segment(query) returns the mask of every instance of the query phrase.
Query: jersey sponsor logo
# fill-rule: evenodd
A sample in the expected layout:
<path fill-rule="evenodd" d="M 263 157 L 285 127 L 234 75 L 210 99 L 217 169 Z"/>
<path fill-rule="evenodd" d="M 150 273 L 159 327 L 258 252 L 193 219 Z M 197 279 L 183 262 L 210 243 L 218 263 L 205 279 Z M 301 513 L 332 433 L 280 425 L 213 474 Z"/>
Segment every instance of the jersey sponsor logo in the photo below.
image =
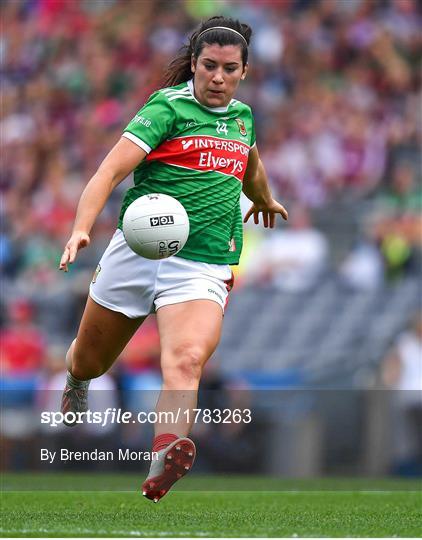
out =
<path fill-rule="evenodd" d="M 243 156 L 248 157 L 250 148 L 246 144 L 239 141 L 233 140 L 228 140 L 210 137 L 206 136 L 192 137 L 191 138 L 187 137 L 182 139 L 182 146 L 187 144 L 188 140 L 193 142 L 195 149 L 213 149 L 220 150 L 235 154 L 237 153 Z"/>
<path fill-rule="evenodd" d="M 174 218 L 171 214 L 167 216 L 163 216 L 151 217 L 150 219 L 150 223 L 151 227 L 153 227 L 165 225 L 173 225 L 174 223 Z"/>
<path fill-rule="evenodd" d="M 193 143 L 194 145 L 194 141 L 192 139 L 190 140 L 182 140 L 181 142 L 183 149 L 183 150 L 187 150 Z"/>
<path fill-rule="evenodd" d="M 170 165 L 180 166 L 199 171 L 215 171 L 227 175 L 236 177 L 238 180 L 242 180 L 246 169 L 250 147 L 241 141 L 235 140 L 228 140 L 210 136 L 205 135 L 201 136 L 188 136 L 169 140 L 164 142 L 154 150 L 146 157 L 147 161 L 157 160 Z"/>
<path fill-rule="evenodd" d="M 235 176 L 243 171 L 243 162 L 239 160 L 224 157 L 214 156 L 212 152 L 201 152 L 200 155 L 198 164 L 200 168 L 215 170 L 226 169 L 230 170 L 230 174 L 235 175 Z"/>

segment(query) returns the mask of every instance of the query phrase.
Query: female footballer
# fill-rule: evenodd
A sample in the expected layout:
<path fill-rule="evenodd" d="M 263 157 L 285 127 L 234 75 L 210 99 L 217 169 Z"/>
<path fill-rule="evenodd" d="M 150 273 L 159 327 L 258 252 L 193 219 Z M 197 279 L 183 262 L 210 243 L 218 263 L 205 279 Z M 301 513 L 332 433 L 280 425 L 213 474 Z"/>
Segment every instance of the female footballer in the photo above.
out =
<path fill-rule="evenodd" d="M 256 225 L 261 212 L 264 226 L 273 228 L 277 213 L 287 220 L 287 210 L 272 197 L 256 145 L 253 119 L 250 107 L 233 98 L 241 80 L 245 78 L 248 70 L 248 47 L 252 31 L 249 26 L 226 17 L 212 17 L 191 35 L 189 43 L 168 66 L 164 87 L 153 94 L 124 130 L 121 138 L 106 157 L 83 191 L 78 205 L 73 231 L 61 258 L 60 269 L 66 271 L 75 260 L 78 250 L 89 245 L 91 228 L 113 189 L 134 170 L 134 186 L 127 191 L 122 206 L 118 227 L 97 268 L 77 335 L 66 356 L 68 374 L 62 401 L 62 412 L 87 411 L 87 396 L 90 379 L 98 377 L 109 369 L 148 314 L 156 312 L 161 345 L 162 388 L 156 411 L 182 411 L 176 423 L 156 424 L 152 450 L 158 454 L 142 487 L 144 496 L 156 502 L 165 495 L 172 485 L 190 469 L 195 457 L 195 445 L 188 437 L 193 417 L 186 412 L 196 407 L 197 393 L 203 367 L 216 348 L 220 338 L 224 310 L 232 283 L 231 264 L 238 264 L 242 246 L 242 220 L 239 201 L 242 190 L 253 203 L 243 219 L 245 223 L 253 214 Z M 177 198 L 186 209 L 190 222 L 190 235 L 184 248 L 175 256 L 162 260 L 147 260 L 135 254 L 126 243 L 121 229 L 124 212 L 132 200 L 150 193 L 163 193 Z"/>

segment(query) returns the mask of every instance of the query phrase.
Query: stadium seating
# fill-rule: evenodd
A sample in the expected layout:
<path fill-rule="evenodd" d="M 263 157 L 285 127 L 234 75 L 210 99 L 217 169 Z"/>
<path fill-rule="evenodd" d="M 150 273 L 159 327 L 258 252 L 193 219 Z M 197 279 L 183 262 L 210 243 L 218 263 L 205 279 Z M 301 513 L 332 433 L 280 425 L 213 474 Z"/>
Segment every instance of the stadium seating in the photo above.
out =
<path fill-rule="evenodd" d="M 291 379 L 293 384 L 301 384 L 305 381 L 310 384 L 322 383 L 326 377 L 347 372 L 352 379 L 362 366 L 375 367 L 390 345 L 393 337 L 406 327 L 419 302 L 419 285 L 417 277 L 409 277 L 399 282 L 371 291 L 357 291 L 346 286 L 335 276 L 327 276 L 314 290 L 304 293 L 289 293 L 268 287 L 243 289 L 240 293 L 233 292 L 225 317 L 222 340 L 216 355 L 221 364 L 221 368 L 227 375 L 237 372 L 259 386 L 262 376 L 253 375 L 264 372 L 272 373 L 272 384 L 275 376 L 290 373 L 294 370 L 303 376 Z"/>

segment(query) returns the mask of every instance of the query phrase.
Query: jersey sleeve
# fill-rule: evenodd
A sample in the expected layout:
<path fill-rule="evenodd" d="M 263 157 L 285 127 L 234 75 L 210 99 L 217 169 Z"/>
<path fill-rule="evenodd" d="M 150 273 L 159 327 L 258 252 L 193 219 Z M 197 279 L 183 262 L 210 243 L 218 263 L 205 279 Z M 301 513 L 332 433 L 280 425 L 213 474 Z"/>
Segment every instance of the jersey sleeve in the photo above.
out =
<path fill-rule="evenodd" d="M 255 123 L 254 118 L 252 112 L 251 113 L 251 133 L 250 146 L 251 148 L 255 146 L 256 144 L 256 138 L 255 127 Z"/>
<path fill-rule="evenodd" d="M 123 136 L 127 138 L 149 153 L 171 134 L 175 119 L 174 109 L 172 108 L 165 95 L 160 92 L 155 92 L 124 129 Z"/>

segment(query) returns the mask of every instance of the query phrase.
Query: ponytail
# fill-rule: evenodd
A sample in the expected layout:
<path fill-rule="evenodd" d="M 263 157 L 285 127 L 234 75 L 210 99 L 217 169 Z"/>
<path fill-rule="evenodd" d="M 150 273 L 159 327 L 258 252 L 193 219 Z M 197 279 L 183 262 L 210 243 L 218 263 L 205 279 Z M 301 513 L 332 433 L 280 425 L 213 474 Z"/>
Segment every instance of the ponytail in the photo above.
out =
<path fill-rule="evenodd" d="M 193 52 L 190 42 L 188 45 L 184 45 L 180 50 L 178 55 L 173 59 L 167 67 L 164 73 L 163 87 L 175 86 L 192 78 L 191 61 Z"/>

